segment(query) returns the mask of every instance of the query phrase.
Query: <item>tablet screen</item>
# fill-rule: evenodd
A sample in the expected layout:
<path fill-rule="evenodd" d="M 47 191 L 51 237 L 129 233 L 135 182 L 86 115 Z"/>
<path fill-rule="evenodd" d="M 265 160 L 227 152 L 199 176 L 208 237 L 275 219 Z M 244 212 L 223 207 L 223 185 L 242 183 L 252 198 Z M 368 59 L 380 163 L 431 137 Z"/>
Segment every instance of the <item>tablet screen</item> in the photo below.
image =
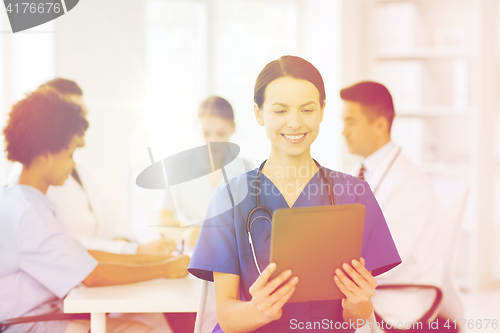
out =
<path fill-rule="evenodd" d="M 298 276 L 299 280 L 296 289 L 289 302 L 299 302 L 340 299 L 344 297 L 333 280 L 336 268 L 342 269 L 342 263 L 351 263 L 352 259 L 360 259 L 361 255 L 365 215 L 365 207 L 360 204 L 349 204 L 347 205 L 323 206 L 299 208 L 279 209 L 274 212 L 272 221 L 271 250 L 270 261 L 277 263 L 277 269 L 270 280 L 277 276 L 285 270 L 291 269 L 293 276 Z"/>

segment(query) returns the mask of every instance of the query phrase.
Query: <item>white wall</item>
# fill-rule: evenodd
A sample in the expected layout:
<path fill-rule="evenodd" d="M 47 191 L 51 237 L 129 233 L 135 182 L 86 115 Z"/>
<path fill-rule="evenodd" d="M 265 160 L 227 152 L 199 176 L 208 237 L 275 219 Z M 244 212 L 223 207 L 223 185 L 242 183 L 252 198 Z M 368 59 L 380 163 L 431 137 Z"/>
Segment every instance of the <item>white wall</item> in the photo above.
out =
<path fill-rule="evenodd" d="M 54 21 L 49 22 L 26 31 L 12 34 L 6 11 L 0 10 L 0 53 L 0 127 L 2 131 L 7 119 L 8 114 L 13 104 L 24 97 L 25 93 L 34 90 L 41 84 L 53 78 L 55 74 L 55 26 Z M 11 162 L 7 161 L 4 149 L 4 143 L 2 138 L 0 157 L 0 186 L 10 181 L 10 174 L 12 166 Z"/>
<path fill-rule="evenodd" d="M 86 147 L 76 152 L 77 165 L 86 169 L 92 175 L 100 193 L 111 199 L 111 204 L 126 218 L 129 193 L 133 185 L 128 152 L 128 137 L 132 130 L 141 124 L 145 116 L 143 106 L 146 100 L 146 88 L 145 9 L 143 0 L 86 0 L 79 3 L 72 11 L 56 20 L 57 35 L 56 42 L 57 75 L 78 81 L 84 91 L 84 99 L 88 106 L 90 127 L 86 135 Z M 338 167 L 340 160 L 340 114 L 338 92 L 340 88 L 340 2 L 333 4 L 328 0 L 310 0 L 300 11 L 303 16 L 299 23 L 298 55 L 303 56 L 317 66 L 324 77 L 327 91 L 327 108 L 321 134 L 313 148 L 313 153 L 319 162 L 329 167 Z M 151 200 L 155 195 L 136 188 L 135 193 L 147 199 L 148 203 L 138 203 L 145 211 L 152 209 Z M 256 132 L 244 136 L 248 140 L 264 133 Z M 138 218 L 151 219 L 151 214 L 143 213 Z M 254 106 L 249 99 L 250 109 Z M 247 122 L 241 122 L 240 129 Z"/>
<path fill-rule="evenodd" d="M 84 91 L 84 98 L 89 110 L 88 116 L 90 127 L 86 135 L 86 147 L 77 151 L 75 158 L 78 166 L 83 167 L 91 174 L 99 192 L 109 198 L 114 206 L 123 217 L 127 198 L 127 181 L 130 177 L 130 165 L 128 153 L 128 136 L 141 120 L 143 112 L 141 105 L 144 100 L 145 75 L 144 18 L 143 1 L 131 0 L 87 0 L 80 2 L 72 11 L 56 20 L 57 37 L 56 44 L 57 75 L 77 81 Z"/>
<path fill-rule="evenodd" d="M 341 101 L 339 95 L 341 84 L 342 58 L 341 39 L 342 9 L 340 1 L 335 1 L 335 6 L 328 0 L 307 1 L 301 10 L 303 15 L 299 24 L 299 54 L 315 65 L 322 75 L 325 82 L 326 98 L 326 105 L 324 118 L 319 135 L 311 149 L 313 157 L 323 165 L 332 169 L 344 171 L 341 164 L 341 154 L 344 144 L 344 140 L 341 134 Z"/>

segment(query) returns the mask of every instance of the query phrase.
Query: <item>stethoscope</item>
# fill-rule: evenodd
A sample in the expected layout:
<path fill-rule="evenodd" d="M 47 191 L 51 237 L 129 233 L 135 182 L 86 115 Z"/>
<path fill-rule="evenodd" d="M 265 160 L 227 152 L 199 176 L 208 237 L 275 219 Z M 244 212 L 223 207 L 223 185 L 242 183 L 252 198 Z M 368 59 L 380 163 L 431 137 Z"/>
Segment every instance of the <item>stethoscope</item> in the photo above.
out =
<path fill-rule="evenodd" d="M 375 188 L 372 191 L 374 195 L 376 194 L 380 185 L 384 180 L 389 171 L 392 167 L 394 163 L 400 154 L 401 152 L 401 147 L 399 147 L 398 150 L 383 174 Z"/>
<path fill-rule="evenodd" d="M 263 168 L 267 160 L 265 160 L 260 166 L 257 172 L 256 187 L 256 191 L 259 190 L 259 193 L 256 193 L 256 207 L 251 210 L 247 218 L 246 225 L 246 229 L 248 234 L 249 242 L 252 252 L 255 265 L 260 276 L 262 274 L 257 261 L 256 254 L 253 242 L 252 233 L 252 226 L 255 221 L 259 219 L 263 219 L 267 220 L 270 224 L 272 223 L 270 218 L 273 214 L 271 210 L 267 207 L 260 204 L 260 176 Z M 323 181 L 328 187 L 328 192 L 331 205 L 335 205 L 333 193 L 329 183 L 327 179 L 325 171 L 317 161 L 313 159 L 319 170 Z M 264 216 L 259 216 L 251 219 L 252 215 L 259 210 L 266 212 L 270 217 Z"/>

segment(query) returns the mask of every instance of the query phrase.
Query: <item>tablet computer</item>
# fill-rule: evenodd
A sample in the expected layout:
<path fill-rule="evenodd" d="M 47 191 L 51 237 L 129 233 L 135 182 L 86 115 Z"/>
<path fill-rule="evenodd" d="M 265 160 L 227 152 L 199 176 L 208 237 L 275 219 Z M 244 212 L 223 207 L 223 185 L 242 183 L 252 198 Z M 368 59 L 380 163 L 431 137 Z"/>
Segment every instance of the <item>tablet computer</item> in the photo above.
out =
<path fill-rule="evenodd" d="M 298 276 L 299 280 L 296 289 L 289 302 L 301 302 L 338 299 L 345 298 L 333 280 L 336 268 L 342 268 L 343 262 L 351 263 L 352 258 L 359 260 L 361 255 L 365 215 L 365 207 L 361 204 L 345 204 L 347 205 L 323 206 L 299 208 L 279 209 L 274 212 L 272 220 L 271 247 L 270 262 L 277 263 L 277 270 L 273 275 L 270 280 L 285 270 L 291 269 L 293 276 Z"/>

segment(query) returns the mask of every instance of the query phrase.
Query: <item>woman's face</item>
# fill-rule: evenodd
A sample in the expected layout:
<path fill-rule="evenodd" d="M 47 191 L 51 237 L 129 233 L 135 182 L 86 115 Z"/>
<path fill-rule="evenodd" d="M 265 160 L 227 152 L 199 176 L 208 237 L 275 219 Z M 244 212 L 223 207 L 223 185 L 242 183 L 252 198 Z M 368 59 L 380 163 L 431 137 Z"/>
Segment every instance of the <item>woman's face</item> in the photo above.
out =
<path fill-rule="evenodd" d="M 218 116 L 208 115 L 209 114 L 199 116 L 200 123 L 203 130 L 204 136 L 206 142 L 228 142 L 231 135 L 235 132 L 235 127 L 234 123 L 223 118 Z M 217 146 L 211 146 L 212 154 L 222 154 L 225 152 L 217 151 Z"/>
<path fill-rule="evenodd" d="M 320 124 L 323 120 L 324 108 L 320 106 L 319 92 L 315 86 L 309 81 L 290 77 L 283 77 L 270 82 L 265 90 L 264 102 L 260 110 L 256 104 L 254 111 L 257 120 L 261 126 L 265 126 L 266 133 L 273 146 L 283 153 L 290 156 L 300 156 L 305 153 L 309 153 L 310 146 L 318 136 Z"/>
<path fill-rule="evenodd" d="M 231 135 L 234 133 L 235 129 L 234 123 L 223 118 L 218 116 L 208 115 L 201 115 L 199 118 L 203 131 L 206 142 L 228 142 Z"/>

